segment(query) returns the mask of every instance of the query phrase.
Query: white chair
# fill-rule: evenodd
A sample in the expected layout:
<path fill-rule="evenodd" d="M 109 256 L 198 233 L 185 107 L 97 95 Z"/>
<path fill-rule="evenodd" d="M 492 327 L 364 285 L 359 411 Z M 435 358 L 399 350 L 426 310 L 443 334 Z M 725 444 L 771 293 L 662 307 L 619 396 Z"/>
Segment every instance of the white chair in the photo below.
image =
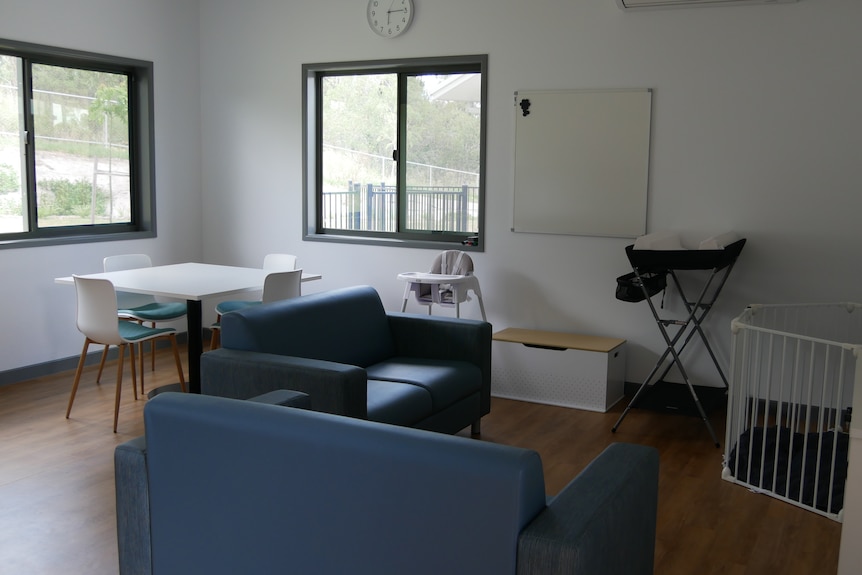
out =
<path fill-rule="evenodd" d="M 286 271 L 273 272 L 266 275 L 261 300 L 257 301 L 251 300 L 235 300 L 224 302 L 215 307 L 218 313 L 217 321 L 211 327 L 212 333 L 210 349 L 215 349 L 219 347 L 220 319 L 223 314 L 253 306 L 301 296 L 301 289 L 302 269 Z"/>
<path fill-rule="evenodd" d="M 273 272 L 295 271 L 297 258 L 293 255 L 287 254 L 269 254 L 265 256 L 262 269 L 266 271 Z M 262 295 L 262 300 L 229 300 L 221 302 L 216 305 L 217 319 L 217 324 L 220 317 L 225 313 L 253 305 L 259 305 L 266 297 L 266 286 L 264 286 L 264 292 Z M 276 291 L 279 284 L 274 284 L 271 293 L 269 302 L 285 298 L 278 295 L 281 292 Z M 291 286 L 287 285 L 288 294 L 290 292 Z M 290 284 L 290 280 L 287 280 L 287 284 Z M 285 297 L 296 297 L 291 295 Z"/>
<path fill-rule="evenodd" d="M 158 322 L 176 320 L 186 316 L 187 312 L 187 306 L 185 302 L 159 302 L 151 295 L 117 291 L 118 316 L 123 319 L 138 321 L 140 323 L 149 322 L 152 327 L 156 327 Z M 151 259 L 147 254 L 124 254 L 103 258 L 103 268 L 105 272 L 119 271 L 153 266 Z M 102 369 L 106 357 L 108 346 L 106 346 L 101 360 L 97 381 L 101 378 Z M 151 370 L 155 370 L 155 345 L 151 343 Z M 142 344 L 138 347 L 143 357 L 143 348 Z M 141 393 L 144 393 L 142 376 Z"/>
<path fill-rule="evenodd" d="M 429 272 L 406 272 L 398 275 L 399 279 L 407 282 L 401 312 L 405 311 L 410 294 L 413 293 L 418 304 L 428 306 L 429 316 L 435 304 L 447 307 L 455 307 L 456 317 L 460 317 L 460 304 L 470 299 L 468 293 L 472 291 L 477 298 L 483 320 L 487 321 L 478 279 L 473 273 L 473 262 L 469 255 L 459 250 L 447 250 L 437 255 Z"/>
<path fill-rule="evenodd" d="M 297 257 L 290 254 L 273 253 L 265 255 L 264 259 L 262 269 L 270 271 L 287 271 L 296 269 Z"/>
<path fill-rule="evenodd" d="M 117 432 L 117 427 L 125 351 L 128 345 L 131 363 L 132 383 L 135 399 L 137 399 L 134 344 L 162 337 L 168 338 L 171 343 L 182 390 L 185 391 L 185 382 L 176 339 L 176 330 L 172 328 L 154 328 L 135 322 L 119 319 L 117 315 L 117 296 L 112 283 L 107 279 L 86 278 L 74 276 L 77 300 L 77 329 L 86 336 L 76 372 L 66 413 L 67 420 L 70 414 L 80 380 L 88 349 L 91 343 L 118 346 L 119 350 L 113 426 L 113 431 Z M 141 357 L 141 377 L 143 385 L 143 357 Z"/>
<path fill-rule="evenodd" d="M 263 300 L 227 300 L 216 305 L 216 322 L 211 325 L 211 336 L 210 349 L 215 349 L 219 347 L 220 331 L 220 319 L 223 314 L 253 305 L 259 305 Z M 271 253 L 264 257 L 262 269 L 269 271 L 289 271 L 296 270 L 297 256 L 291 254 Z M 284 299 L 274 295 L 275 299 Z"/>

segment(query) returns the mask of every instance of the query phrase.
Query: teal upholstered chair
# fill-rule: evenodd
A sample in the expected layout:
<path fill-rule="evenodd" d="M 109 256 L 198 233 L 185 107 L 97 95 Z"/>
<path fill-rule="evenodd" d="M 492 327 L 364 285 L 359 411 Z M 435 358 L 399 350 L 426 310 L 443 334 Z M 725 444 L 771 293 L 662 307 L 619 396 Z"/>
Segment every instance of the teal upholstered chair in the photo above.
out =
<path fill-rule="evenodd" d="M 215 308 L 217 315 L 216 322 L 211 325 L 212 334 L 210 348 L 215 349 L 219 346 L 220 340 L 219 335 L 221 327 L 220 320 L 221 316 L 227 313 L 266 302 L 301 296 L 300 284 L 301 280 L 301 270 L 296 269 L 297 257 L 291 254 L 272 253 L 265 256 L 262 269 L 271 272 L 280 272 L 299 271 L 299 274 L 280 274 L 271 273 L 267 275 L 261 300 L 229 300 L 218 303 Z"/>
<path fill-rule="evenodd" d="M 185 302 L 159 302 L 151 295 L 117 291 L 118 316 L 122 319 L 136 321 L 140 323 L 148 322 L 151 327 L 156 327 L 159 322 L 171 321 L 185 317 L 187 313 L 187 307 Z M 118 271 L 148 267 L 152 266 L 151 258 L 146 254 L 124 254 L 103 258 L 103 268 L 105 272 Z M 151 344 L 151 370 L 155 369 L 155 345 Z M 100 379 L 108 347 L 104 350 L 97 380 Z M 143 346 L 139 345 L 139 349 L 143 362 Z M 141 392 L 144 392 L 142 375 L 141 382 Z"/>
<path fill-rule="evenodd" d="M 179 356 L 176 338 L 176 330 L 172 328 L 152 328 L 136 322 L 122 320 L 117 317 L 117 296 L 112 283 L 107 279 L 86 278 L 75 276 L 77 304 L 77 327 L 85 336 L 85 341 L 74 379 L 65 417 L 69 418 L 82 373 L 89 345 L 93 343 L 105 345 L 105 349 L 112 345 L 118 346 L 119 350 L 113 429 L 116 433 L 117 428 L 125 349 L 128 345 L 131 365 L 133 391 L 137 400 L 137 394 L 135 379 L 135 359 L 134 344 L 161 338 L 168 338 L 171 343 L 182 390 L 186 391 L 181 361 Z M 143 386 L 143 358 L 141 358 L 141 378 Z M 103 356 L 100 371 L 105 361 Z"/>

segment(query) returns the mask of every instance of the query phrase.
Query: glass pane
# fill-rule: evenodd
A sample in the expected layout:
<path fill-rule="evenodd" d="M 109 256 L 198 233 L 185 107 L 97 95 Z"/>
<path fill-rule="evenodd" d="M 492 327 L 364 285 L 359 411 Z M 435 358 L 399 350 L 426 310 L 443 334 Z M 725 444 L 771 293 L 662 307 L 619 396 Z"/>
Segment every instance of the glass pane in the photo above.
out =
<path fill-rule="evenodd" d="M 328 76 L 322 77 L 322 198 L 321 207 L 322 227 L 327 229 L 395 232 L 397 219 L 396 184 L 396 164 L 392 159 L 392 153 L 396 146 L 397 122 L 397 76 L 393 74 L 373 74 L 375 75 Z"/>
<path fill-rule="evenodd" d="M 126 223 L 131 221 L 130 191 L 128 80 L 126 75 L 54 66 L 34 64 L 32 68 L 33 82 L 33 102 L 38 228 L 93 224 Z"/>
<path fill-rule="evenodd" d="M 22 99 L 21 94 L 22 62 L 20 58 L 0 54 L 0 234 L 11 233 L 20 233 L 28 231 L 26 187 L 24 183 L 25 167 Z"/>
<path fill-rule="evenodd" d="M 478 233 L 481 102 L 481 73 L 415 76 L 409 77 L 407 87 L 406 134 L 406 153 L 401 156 L 406 168 L 406 194 L 404 228 L 410 231 L 436 231 L 462 233 Z"/>

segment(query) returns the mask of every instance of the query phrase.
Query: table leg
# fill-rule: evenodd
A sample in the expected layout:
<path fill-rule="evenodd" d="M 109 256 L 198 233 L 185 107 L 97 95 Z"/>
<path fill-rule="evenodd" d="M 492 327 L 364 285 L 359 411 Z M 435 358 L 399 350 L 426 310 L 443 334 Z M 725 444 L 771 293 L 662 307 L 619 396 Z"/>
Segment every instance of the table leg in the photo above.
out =
<path fill-rule="evenodd" d="M 190 393 L 195 393 L 200 394 L 201 390 L 200 381 L 200 359 L 203 350 L 202 341 L 202 302 L 199 300 L 187 300 L 188 349 L 189 379 L 189 383 L 188 388 Z"/>
<path fill-rule="evenodd" d="M 202 303 L 198 300 L 187 300 L 187 315 L 188 339 L 187 344 L 189 377 L 187 386 L 189 393 L 201 394 L 200 377 L 200 358 L 202 354 Z M 146 396 L 151 399 L 160 393 L 171 391 L 177 392 L 181 390 L 179 382 L 152 389 Z"/>

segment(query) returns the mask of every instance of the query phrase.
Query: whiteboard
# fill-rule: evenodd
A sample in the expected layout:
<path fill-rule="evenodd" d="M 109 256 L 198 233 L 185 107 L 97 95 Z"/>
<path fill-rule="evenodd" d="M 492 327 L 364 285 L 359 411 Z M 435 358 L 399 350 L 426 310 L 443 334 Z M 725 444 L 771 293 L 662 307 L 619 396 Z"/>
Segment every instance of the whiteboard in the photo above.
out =
<path fill-rule="evenodd" d="M 615 237 L 635 237 L 645 234 L 650 146 L 651 89 L 625 90 L 515 91 L 515 138 L 513 231 Z"/>

